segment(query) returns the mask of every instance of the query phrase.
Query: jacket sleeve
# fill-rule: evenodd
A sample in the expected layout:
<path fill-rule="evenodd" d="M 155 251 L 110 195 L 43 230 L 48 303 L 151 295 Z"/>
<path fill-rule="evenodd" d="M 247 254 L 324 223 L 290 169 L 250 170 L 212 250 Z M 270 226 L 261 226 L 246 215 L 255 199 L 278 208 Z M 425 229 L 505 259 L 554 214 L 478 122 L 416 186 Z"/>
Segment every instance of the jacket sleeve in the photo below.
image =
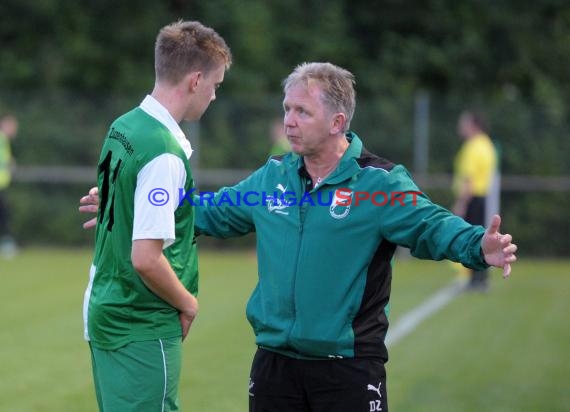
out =
<path fill-rule="evenodd" d="M 263 172 L 263 167 L 248 177 L 232 187 L 224 187 L 215 192 L 203 192 L 193 198 L 196 212 L 195 229 L 197 235 L 201 234 L 221 238 L 227 238 L 241 236 L 255 231 L 255 227 L 253 219 L 253 206 L 248 200 L 247 193 L 252 193 L 255 189 L 257 180 Z"/>
<path fill-rule="evenodd" d="M 463 219 L 453 214 L 448 210 L 434 203 L 424 194 L 417 187 L 404 167 L 399 165 L 383 176 L 385 180 L 382 185 L 391 198 L 389 203 L 379 208 L 382 236 L 391 242 L 409 248 L 413 256 L 422 259 L 440 260 L 447 259 L 461 263 L 467 267 L 477 270 L 485 269 L 490 266 L 484 261 L 481 249 L 481 239 L 485 230 L 482 226 L 475 226 L 468 223 Z"/>

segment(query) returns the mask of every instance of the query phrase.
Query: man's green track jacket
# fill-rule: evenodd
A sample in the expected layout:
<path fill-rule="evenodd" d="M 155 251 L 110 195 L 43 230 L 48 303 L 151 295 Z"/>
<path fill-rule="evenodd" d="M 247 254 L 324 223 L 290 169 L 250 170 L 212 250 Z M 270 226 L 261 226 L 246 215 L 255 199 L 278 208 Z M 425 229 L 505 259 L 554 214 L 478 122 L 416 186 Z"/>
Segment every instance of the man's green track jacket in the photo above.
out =
<path fill-rule="evenodd" d="M 388 360 L 384 341 L 388 327 L 387 313 L 389 305 L 392 272 L 391 263 L 397 244 L 409 249 L 414 257 L 436 260 L 449 259 L 474 269 L 487 268 L 479 246 L 485 229 L 480 226 L 473 226 L 434 203 L 416 186 L 406 169 L 368 152 L 356 134 L 350 132 L 346 134 L 350 145 L 334 171 L 314 189 L 300 156 L 292 153 L 279 157 L 271 157 L 266 164 L 235 186 L 220 189 L 215 195 L 202 193 L 193 197 L 196 208 L 196 232 L 224 239 L 256 231 L 258 266 L 258 282 L 247 304 L 247 317 L 254 330 L 258 346 L 292 357 L 307 359 L 358 357 L 375 357 Z"/>

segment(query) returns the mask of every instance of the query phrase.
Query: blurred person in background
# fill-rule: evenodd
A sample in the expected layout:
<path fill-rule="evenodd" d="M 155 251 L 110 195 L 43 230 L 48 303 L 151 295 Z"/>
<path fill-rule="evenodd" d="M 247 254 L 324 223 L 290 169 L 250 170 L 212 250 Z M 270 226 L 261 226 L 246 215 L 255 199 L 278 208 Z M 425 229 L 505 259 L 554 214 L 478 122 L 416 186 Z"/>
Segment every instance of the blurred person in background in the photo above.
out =
<path fill-rule="evenodd" d="M 12 114 L 4 114 L 0 119 L 0 256 L 11 258 L 17 253 L 17 247 L 10 228 L 10 215 L 7 196 L 7 191 L 11 183 L 13 169 L 15 165 L 11 149 L 11 142 L 17 135 L 19 126 L 17 118 Z"/>
<path fill-rule="evenodd" d="M 471 224 L 484 226 L 488 224 L 490 216 L 487 216 L 487 206 L 490 201 L 489 196 L 496 181 L 497 159 L 497 153 L 494 145 L 488 134 L 488 129 L 486 120 L 482 114 L 473 110 L 464 110 L 458 118 L 457 131 L 463 142 L 456 156 L 454 164 L 454 172 L 452 188 L 456 199 L 452 209 L 455 214 L 462 217 Z M 468 290 L 481 291 L 488 291 L 489 283 L 488 269 L 470 270 L 470 278 L 467 286 Z"/>

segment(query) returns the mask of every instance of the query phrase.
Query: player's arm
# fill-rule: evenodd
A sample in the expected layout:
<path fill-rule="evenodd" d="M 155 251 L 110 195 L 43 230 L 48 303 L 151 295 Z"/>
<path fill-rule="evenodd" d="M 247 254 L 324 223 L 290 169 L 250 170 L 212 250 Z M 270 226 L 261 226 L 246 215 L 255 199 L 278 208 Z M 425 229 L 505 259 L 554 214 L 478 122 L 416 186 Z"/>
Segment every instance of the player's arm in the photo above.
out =
<path fill-rule="evenodd" d="M 131 257 L 133 266 L 138 273 L 145 284 L 151 291 L 179 311 L 182 328 L 183 338 L 185 338 L 192 323 L 198 311 L 198 301 L 182 284 L 171 267 L 163 253 L 163 240 L 159 239 L 142 239 L 133 241 Z"/>
<path fill-rule="evenodd" d="M 175 197 L 179 189 L 183 187 L 186 180 L 186 172 L 182 160 L 174 155 L 165 153 L 155 158 L 144 166 L 137 175 L 137 180 L 134 198 L 134 208 L 131 257 L 133 266 L 149 289 L 159 297 L 179 311 L 183 337 L 185 337 L 198 309 L 197 299 L 185 288 L 163 253 L 164 249 L 171 246 L 176 241 L 175 220 L 175 211 L 179 207 Z M 158 190 L 164 195 L 159 200 L 167 200 L 157 203 L 148 195 Z"/>

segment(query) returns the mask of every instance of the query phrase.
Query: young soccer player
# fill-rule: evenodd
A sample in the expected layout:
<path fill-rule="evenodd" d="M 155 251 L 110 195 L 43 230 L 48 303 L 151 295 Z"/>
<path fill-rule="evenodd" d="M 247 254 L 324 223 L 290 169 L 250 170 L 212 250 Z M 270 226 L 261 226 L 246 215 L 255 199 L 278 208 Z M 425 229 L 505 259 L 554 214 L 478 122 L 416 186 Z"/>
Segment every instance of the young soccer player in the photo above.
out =
<path fill-rule="evenodd" d="M 107 412 L 150 411 L 177 411 L 182 339 L 186 336 L 199 307 L 196 298 L 198 282 L 196 247 L 194 240 L 194 210 L 188 205 L 178 207 L 178 189 L 190 190 L 194 184 L 189 162 L 192 149 L 178 123 L 198 120 L 216 97 L 215 93 L 231 63 L 231 53 L 225 42 L 214 30 L 199 23 L 180 21 L 161 28 L 155 44 L 155 86 L 138 107 L 123 115 L 113 122 L 104 141 L 98 167 L 98 188 L 101 202 L 97 219 L 95 253 L 84 301 L 85 338 L 90 342 L 94 380 L 99 410 Z"/>

